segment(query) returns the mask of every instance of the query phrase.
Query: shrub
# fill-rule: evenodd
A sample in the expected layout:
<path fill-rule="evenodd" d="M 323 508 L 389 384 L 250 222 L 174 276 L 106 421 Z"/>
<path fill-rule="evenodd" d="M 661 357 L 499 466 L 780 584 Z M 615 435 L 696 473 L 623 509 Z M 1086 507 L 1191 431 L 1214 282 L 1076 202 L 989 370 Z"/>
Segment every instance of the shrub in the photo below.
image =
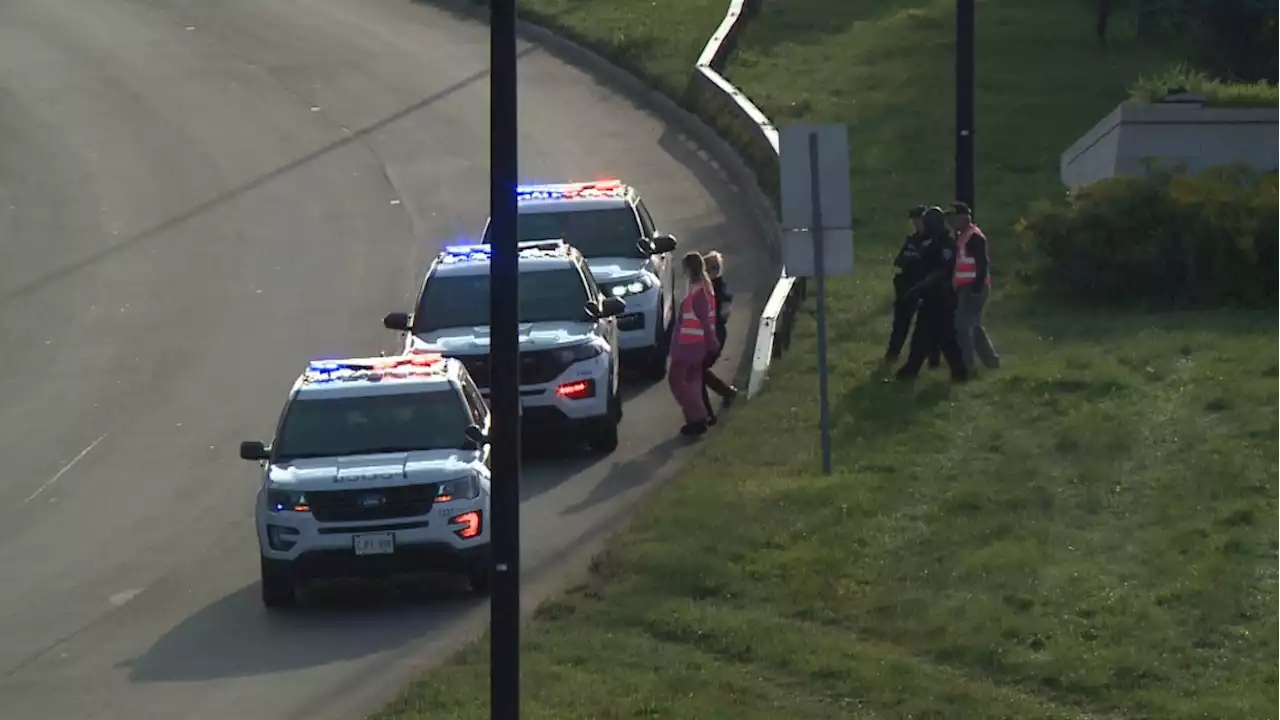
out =
<path fill-rule="evenodd" d="M 1261 80 L 1251 83 L 1227 83 L 1186 65 L 1181 64 L 1154 75 L 1141 77 L 1130 89 L 1130 98 L 1142 102 L 1158 102 L 1174 92 L 1188 92 L 1204 96 L 1207 105 L 1229 107 L 1276 107 L 1280 99 L 1280 93 L 1276 85 Z"/>
<path fill-rule="evenodd" d="M 1199 307 L 1229 305 L 1275 307 L 1277 300 L 1277 237 L 1279 233 L 1276 173 L 1264 173 L 1247 166 L 1222 166 L 1191 176 L 1181 169 L 1150 164 L 1146 176 L 1119 176 L 1068 192 L 1064 202 L 1038 202 L 1018 224 L 1018 230 L 1043 258 L 1037 273 L 1046 286 L 1068 291 L 1089 301 L 1150 303 L 1162 307 Z"/>

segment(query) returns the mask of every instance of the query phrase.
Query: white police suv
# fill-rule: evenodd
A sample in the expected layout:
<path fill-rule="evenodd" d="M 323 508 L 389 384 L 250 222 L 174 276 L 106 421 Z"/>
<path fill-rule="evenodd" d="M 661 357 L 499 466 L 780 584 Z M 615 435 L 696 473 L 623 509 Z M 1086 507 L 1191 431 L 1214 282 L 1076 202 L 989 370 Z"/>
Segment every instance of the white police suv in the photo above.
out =
<path fill-rule="evenodd" d="M 477 387 L 461 364 L 432 354 L 312 362 L 292 387 L 270 446 L 254 440 L 241 443 L 240 458 L 263 463 L 265 471 L 255 510 L 261 555 L 261 598 L 268 608 L 295 604 L 298 588 L 309 581 L 415 572 L 446 572 L 466 575 L 477 592 L 487 592 L 490 578 L 490 478 L 488 437 L 489 411 Z"/>
<path fill-rule="evenodd" d="M 618 373 L 618 332 L 615 317 L 627 310 L 627 301 L 602 293 L 579 252 L 559 239 L 519 244 L 520 388 L 523 426 L 528 429 L 556 431 L 563 437 L 583 438 L 592 449 L 607 453 L 616 449 L 622 409 Z M 490 246 L 484 245 L 446 247 L 428 269 L 414 313 L 390 313 L 383 319 L 386 328 L 405 332 L 405 349 L 440 353 L 460 360 L 487 396 L 490 374 Z"/>
<path fill-rule="evenodd" d="M 666 372 L 669 335 L 668 330 L 675 302 L 673 253 L 678 243 L 672 235 L 660 232 L 636 189 L 616 179 L 518 187 L 518 239 L 524 242 L 559 237 L 582 253 L 602 291 L 608 296 L 625 298 L 628 310 L 617 317 L 621 350 L 628 366 L 634 363 L 653 379 L 662 379 Z M 488 223 L 482 241 L 490 243 Z"/>

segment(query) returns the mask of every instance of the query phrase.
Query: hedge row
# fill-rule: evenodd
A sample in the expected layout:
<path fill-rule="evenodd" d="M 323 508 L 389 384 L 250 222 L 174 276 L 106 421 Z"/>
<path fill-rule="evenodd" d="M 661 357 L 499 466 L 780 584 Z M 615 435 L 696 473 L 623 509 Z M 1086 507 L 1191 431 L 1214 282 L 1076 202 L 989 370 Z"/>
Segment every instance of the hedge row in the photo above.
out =
<path fill-rule="evenodd" d="M 1151 165 L 1146 176 L 1118 176 L 1070 192 L 1059 202 L 1040 201 L 1019 223 L 1018 229 L 1045 261 L 1038 268 L 1039 279 L 1048 287 L 1080 295 L 1086 300 L 1107 303 L 1139 303 L 1168 308 L 1226 306 L 1277 307 L 1277 246 L 1280 235 L 1277 176 L 1245 166 L 1223 166 L 1192 176 L 1180 168 Z"/>

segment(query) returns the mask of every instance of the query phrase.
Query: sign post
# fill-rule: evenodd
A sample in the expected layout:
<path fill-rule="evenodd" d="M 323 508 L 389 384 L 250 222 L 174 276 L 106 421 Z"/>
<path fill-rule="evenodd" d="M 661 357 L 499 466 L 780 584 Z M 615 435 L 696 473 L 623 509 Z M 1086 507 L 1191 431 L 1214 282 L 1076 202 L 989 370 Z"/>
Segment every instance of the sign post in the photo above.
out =
<path fill-rule="evenodd" d="M 975 147 L 974 131 L 975 119 L 975 48 L 976 42 L 975 19 L 975 0 L 957 0 L 956 45 L 955 69 L 956 73 L 956 94 L 955 199 L 965 203 L 976 212 Z"/>
<path fill-rule="evenodd" d="M 492 476 L 491 517 L 481 520 L 490 523 L 492 539 L 491 662 L 490 715 L 493 720 L 517 720 L 520 716 L 520 569 L 520 500 L 521 448 L 519 376 L 517 201 L 518 170 L 516 32 L 516 0 L 491 0 L 491 93 L 490 200 L 492 258 L 490 265 L 491 348 Z"/>
<path fill-rule="evenodd" d="M 824 474 L 831 474 L 830 414 L 829 410 L 825 278 L 830 275 L 847 275 L 853 273 L 853 244 L 848 133 L 844 124 L 811 125 L 796 124 L 779 128 L 779 160 L 782 225 L 784 233 L 783 258 L 788 275 L 799 277 L 813 277 L 816 281 L 820 423 L 822 468 Z"/>

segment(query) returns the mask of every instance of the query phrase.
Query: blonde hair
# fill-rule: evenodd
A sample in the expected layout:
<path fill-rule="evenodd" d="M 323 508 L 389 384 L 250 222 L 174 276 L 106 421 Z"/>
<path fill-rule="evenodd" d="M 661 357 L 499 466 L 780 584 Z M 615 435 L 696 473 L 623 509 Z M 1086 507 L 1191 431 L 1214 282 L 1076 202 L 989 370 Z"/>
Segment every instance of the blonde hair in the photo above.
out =
<path fill-rule="evenodd" d="M 705 254 L 703 257 L 708 277 L 713 278 L 719 277 L 723 270 L 723 255 L 718 251 L 714 250 Z"/>

